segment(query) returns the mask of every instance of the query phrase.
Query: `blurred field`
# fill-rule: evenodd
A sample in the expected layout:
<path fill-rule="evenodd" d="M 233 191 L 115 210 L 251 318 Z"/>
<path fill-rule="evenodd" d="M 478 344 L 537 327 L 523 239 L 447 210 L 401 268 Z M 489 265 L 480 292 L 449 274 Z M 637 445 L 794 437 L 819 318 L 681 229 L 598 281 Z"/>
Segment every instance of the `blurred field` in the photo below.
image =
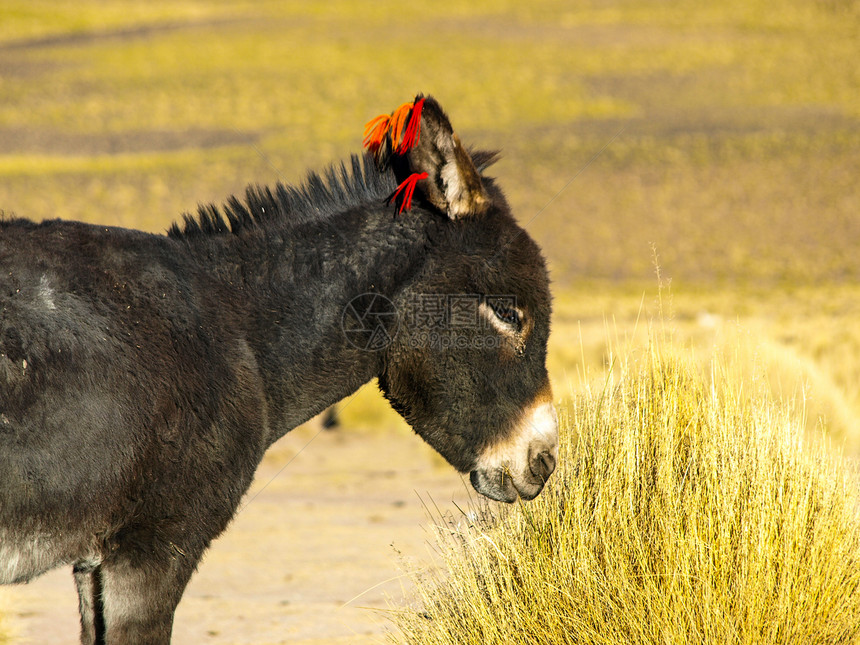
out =
<path fill-rule="evenodd" d="M 735 320 L 773 349 L 824 375 L 839 392 L 812 392 L 846 407 L 837 426 L 858 417 L 859 338 L 853 330 L 860 273 L 860 65 L 860 3 L 848 0 L 810 0 L 693 2 L 437 2 L 432 7 L 349 0 L 310 5 L 302 2 L 6 1 L 0 12 L 0 209 L 35 219 L 62 217 L 163 231 L 180 213 L 242 191 L 247 183 L 300 182 L 307 168 L 319 168 L 358 150 L 365 120 L 421 90 L 438 95 L 464 140 L 505 152 L 495 170 L 519 217 L 546 250 L 559 296 L 555 343 L 565 357 L 579 344 L 579 324 L 608 314 L 624 329 L 646 290 L 655 290 L 655 251 L 665 280 L 672 283 L 681 319 L 714 309 L 726 322 Z M 842 426 L 838 431 L 860 444 L 860 430 Z M 570 366 L 557 359 L 555 376 Z"/>
<path fill-rule="evenodd" d="M 437 94 L 466 140 L 505 151 L 496 171 L 521 219 L 546 248 L 560 287 L 583 280 L 652 281 L 651 244 L 657 247 L 664 272 L 678 281 L 738 286 L 857 281 L 860 271 L 857 177 L 860 173 L 860 67 L 856 66 L 860 9 L 855 2 L 721 0 L 704 8 L 698 2 L 530 2 L 437 2 L 430 8 L 387 2 L 338 1 L 312 6 L 299 2 L 10 2 L 0 7 L 0 202 L 4 210 L 35 218 L 58 216 L 131 225 L 157 231 L 200 201 L 219 201 L 251 182 L 300 181 L 307 167 L 319 167 L 359 149 L 364 121 L 421 90 Z M 579 178 L 571 181 L 623 127 L 622 131 Z"/>
<path fill-rule="evenodd" d="M 0 14 L 0 210 L 32 219 L 60 217 L 161 231 L 200 202 L 220 202 L 249 183 L 300 182 L 306 172 L 359 151 L 364 121 L 424 91 L 438 96 L 464 141 L 504 151 L 494 169 L 521 221 L 546 250 L 557 294 L 549 365 L 559 398 L 573 396 L 573 383 L 601 381 L 611 361 L 610 345 L 635 353 L 645 346 L 649 329 L 658 325 L 694 357 L 725 353 L 741 379 L 763 379 L 776 400 L 805 410 L 809 430 L 824 424 L 828 438 L 854 457 L 860 456 L 860 192 L 860 4 L 856 0 L 570 1 L 560 0 L 405 3 L 196 0 L 136 2 L 128 0 L 3 0 Z M 343 412 L 344 425 L 368 428 L 398 426 L 400 421 L 368 387 Z"/>

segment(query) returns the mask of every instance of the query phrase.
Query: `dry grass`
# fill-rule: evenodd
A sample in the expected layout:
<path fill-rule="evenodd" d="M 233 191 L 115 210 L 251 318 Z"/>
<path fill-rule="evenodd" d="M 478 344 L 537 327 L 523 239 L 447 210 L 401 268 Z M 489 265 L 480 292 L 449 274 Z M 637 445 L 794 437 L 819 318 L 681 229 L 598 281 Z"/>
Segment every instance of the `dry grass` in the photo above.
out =
<path fill-rule="evenodd" d="M 562 408 L 564 426 L 561 468 L 544 494 L 532 503 L 445 519 L 438 526 L 441 573 L 417 573 L 421 610 L 395 612 L 394 619 L 407 643 L 423 645 L 461 644 L 666 643 L 852 643 L 860 641 L 860 523 L 857 482 L 847 465 L 818 444 L 805 443 L 803 425 L 795 411 L 778 406 L 754 384 L 727 375 L 717 362 L 707 379 L 685 358 L 653 344 L 644 357 L 615 366 L 603 388 L 587 391 Z"/>
<path fill-rule="evenodd" d="M 729 358 L 734 379 L 743 380 L 758 379 L 777 403 L 806 411 L 807 436 L 819 436 L 823 425 L 832 444 L 851 458 L 860 457 L 860 339 L 853 322 L 860 313 L 860 289 L 855 285 L 822 284 L 815 286 L 777 289 L 701 288 L 675 287 L 661 291 L 649 288 L 591 286 L 557 293 L 548 364 L 557 389 L 584 378 L 602 380 L 613 353 L 646 345 L 652 326 L 648 320 L 661 320 L 659 328 L 704 365 L 715 352 Z"/>

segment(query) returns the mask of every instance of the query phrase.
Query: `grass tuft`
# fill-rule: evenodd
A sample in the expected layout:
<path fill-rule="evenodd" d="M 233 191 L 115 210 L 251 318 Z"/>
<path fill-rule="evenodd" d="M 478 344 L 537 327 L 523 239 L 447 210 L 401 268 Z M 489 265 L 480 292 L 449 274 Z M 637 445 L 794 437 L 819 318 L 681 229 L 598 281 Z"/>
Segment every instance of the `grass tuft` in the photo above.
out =
<path fill-rule="evenodd" d="M 602 391 L 588 391 L 563 408 L 562 465 L 545 492 L 536 501 L 511 508 L 489 507 L 437 523 L 442 568 L 436 573 L 415 574 L 421 608 L 392 615 L 406 642 L 423 645 L 458 643 L 504 644 L 621 643 L 852 643 L 860 641 L 860 521 L 856 478 L 820 442 L 804 442 L 803 419 L 715 365 L 708 380 L 690 362 L 654 345 L 645 359 L 613 369 Z"/>

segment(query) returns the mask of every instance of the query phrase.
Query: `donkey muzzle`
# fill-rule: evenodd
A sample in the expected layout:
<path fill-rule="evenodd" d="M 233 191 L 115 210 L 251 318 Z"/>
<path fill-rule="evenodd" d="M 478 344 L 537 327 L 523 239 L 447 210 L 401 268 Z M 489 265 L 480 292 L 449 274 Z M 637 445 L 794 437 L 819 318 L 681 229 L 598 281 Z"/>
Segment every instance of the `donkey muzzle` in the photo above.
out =
<path fill-rule="evenodd" d="M 476 491 L 494 500 L 511 503 L 520 498 L 531 500 L 539 494 L 556 467 L 558 458 L 558 427 L 556 414 L 551 402 L 540 396 L 529 408 L 512 434 L 507 438 L 488 447 L 479 457 L 475 468 L 470 474 L 470 480 Z"/>

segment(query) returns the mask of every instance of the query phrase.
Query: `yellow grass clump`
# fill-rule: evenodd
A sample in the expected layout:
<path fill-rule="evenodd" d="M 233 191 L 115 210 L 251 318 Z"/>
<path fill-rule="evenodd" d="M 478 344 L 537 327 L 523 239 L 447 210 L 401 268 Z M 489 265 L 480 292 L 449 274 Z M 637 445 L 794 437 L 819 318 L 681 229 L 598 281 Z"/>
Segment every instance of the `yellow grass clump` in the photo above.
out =
<path fill-rule="evenodd" d="M 562 464 L 539 499 L 507 509 L 486 507 L 437 523 L 441 569 L 415 574 L 421 608 L 393 612 L 393 619 L 406 643 L 424 645 L 458 644 L 673 643 L 860 643 L 860 522 L 857 482 L 847 463 L 829 453 L 823 442 L 805 442 L 801 417 L 715 366 L 710 380 L 686 361 L 652 346 L 646 359 L 614 369 L 602 391 L 587 391 L 562 409 Z"/>

